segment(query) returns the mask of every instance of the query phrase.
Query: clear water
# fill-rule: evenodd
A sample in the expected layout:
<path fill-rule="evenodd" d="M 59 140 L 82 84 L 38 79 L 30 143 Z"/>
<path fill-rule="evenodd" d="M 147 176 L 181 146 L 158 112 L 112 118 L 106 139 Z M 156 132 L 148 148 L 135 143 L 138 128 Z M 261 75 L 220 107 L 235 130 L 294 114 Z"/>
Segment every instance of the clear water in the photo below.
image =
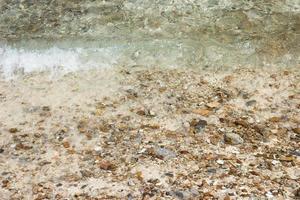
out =
<path fill-rule="evenodd" d="M 85 1 L 73 0 L 0 0 L 0 72 L 6 76 L 41 71 L 58 71 L 64 73 L 98 67 L 129 66 L 140 65 L 146 66 L 179 67 L 199 67 L 268 66 L 280 66 L 285 67 L 299 65 L 300 61 L 300 0 L 254 0 L 250 1 L 234 0 L 155 0 L 151 1 L 133 0 L 115 0 L 105 1 L 89 0 Z"/>

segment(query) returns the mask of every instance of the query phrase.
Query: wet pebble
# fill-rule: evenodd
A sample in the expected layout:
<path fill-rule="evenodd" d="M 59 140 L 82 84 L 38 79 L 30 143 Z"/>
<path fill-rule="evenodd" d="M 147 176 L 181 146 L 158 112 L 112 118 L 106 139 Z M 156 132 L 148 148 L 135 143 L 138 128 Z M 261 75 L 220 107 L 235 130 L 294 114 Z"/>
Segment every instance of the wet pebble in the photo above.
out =
<path fill-rule="evenodd" d="M 176 198 L 180 199 L 184 199 L 184 193 L 180 191 L 174 191 L 173 194 Z"/>
<path fill-rule="evenodd" d="M 207 125 L 207 121 L 201 119 L 199 120 L 195 120 L 194 118 L 190 124 L 190 125 L 194 130 L 196 133 L 199 133 L 203 131 Z"/>
<path fill-rule="evenodd" d="M 113 170 L 117 167 L 115 165 L 108 161 L 104 160 L 100 162 L 99 165 L 100 169 L 107 170 Z"/>
<path fill-rule="evenodd" d="M 243 137 L 242 139 L 238 134 L 232 133 L 228 132 L 230 133 L 225 133 L 224 138 L 225 143 L 229 144 L 236 145 L 244 143 Z"/>
<path fill-rule="evenodd" d="M 176 153 L 173 151 L 169 149 L 162 147 L 156 147 L 154 148 L 150 148 L 152 149 L 148 150 L 148 153 L 158 158 L 163 159 L 171 159 L 176 157 Z"/>
<path fill-rule="evenodd" d="M 10 128 L 9 131 L 11 133 L 16 133 L 20 131 L 16 128 Z"/>
<path fill-rule="evenodd" d="M 246 102 L 246 106 L 248 106 L 248 107 L 256 105 L 257 101 L 255 100 L 251 100 Z"/>

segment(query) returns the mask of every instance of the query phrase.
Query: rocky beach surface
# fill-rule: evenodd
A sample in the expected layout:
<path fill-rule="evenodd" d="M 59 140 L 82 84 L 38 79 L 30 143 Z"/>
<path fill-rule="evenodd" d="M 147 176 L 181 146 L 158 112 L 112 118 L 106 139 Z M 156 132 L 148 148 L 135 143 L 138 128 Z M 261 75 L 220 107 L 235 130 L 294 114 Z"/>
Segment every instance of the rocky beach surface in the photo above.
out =
<path fill-rule="evenodd" d="M 51 77 L 46 72 L 22 76 L 12 81 L 0 79 L 0 199 L 37 199 L 167 199 L 296 199 L 300 198 L 300 68 L 244 68 L 213 70 L 205 70 L 186 68 L 148 68 L 140 66 L 133 67 L 96 70 L 72 73 L 56 78 Z"/>

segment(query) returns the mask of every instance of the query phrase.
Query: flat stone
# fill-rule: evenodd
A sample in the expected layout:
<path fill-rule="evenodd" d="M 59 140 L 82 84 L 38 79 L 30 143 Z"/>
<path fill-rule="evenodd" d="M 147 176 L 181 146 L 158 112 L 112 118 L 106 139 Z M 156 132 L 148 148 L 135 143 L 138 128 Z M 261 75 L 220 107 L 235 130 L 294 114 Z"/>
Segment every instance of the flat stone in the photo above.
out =
<path fill-rule="evenodd" d="M 175 158 L 177 156 L 175 152 L 169 149 L 162 147 L 154 147 L 156 148 L 152 148 L 148 150 L 148 153 L 151 155 L 161 159 L 168 159 Z"/>
<path fill-rule="evenodd" d="M 229 144 L 236 145 L 244 143 L 243 137 L 242 139 L 238 134 L 232 133 L 227 133 L 224 135 L 224 139 L 225 143 Z"/>
<path fill-rule="evenodd" d="M 255 100 L 251 100 L 246 102 L 246 106 L 248 106 L 248 107 L 256 105 L 257 101 Z"/>

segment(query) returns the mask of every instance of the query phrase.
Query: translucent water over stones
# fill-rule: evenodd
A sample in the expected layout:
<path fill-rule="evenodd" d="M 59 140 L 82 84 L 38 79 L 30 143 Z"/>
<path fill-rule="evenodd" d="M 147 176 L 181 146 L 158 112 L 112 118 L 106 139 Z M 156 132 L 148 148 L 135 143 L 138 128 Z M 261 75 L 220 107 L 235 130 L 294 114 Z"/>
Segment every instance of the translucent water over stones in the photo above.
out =
<path fill-rule="evenodd" d="M 298 65 L 300 61 L 299 53 L 300 33 L 300 0 L 264 0 L 260 1 L 234 0 L 157 0 L 150 1 L 134 0 L 115 0 L 105 1 L 89 0 L 85 1 L 73 0 L 38 0 L 0 0 L 0 38 L 7 46 L 16 45 L 23 48 L 31 45 L 32 41 L 37 40 L 50 46 L 56 45 L 61 46 L 60 41 L 71 41 L 63 47 L 81 48 L 83 46 L 90 47 L 86 43 L 92 46 L 115 48 L 124 52 L 124 56 L 133 61 L 140 60 L 135 64 L 151 63 L 164 65 L 165 60 L 171 60 L 172 65 L 201 66 L 213 67 L 218 66 L 229 67 L 233 65 L 245 65 L 249 66 L 276 65 L 283 66 Z M 157 59 L 159 53 L 164 59 Z"/>

